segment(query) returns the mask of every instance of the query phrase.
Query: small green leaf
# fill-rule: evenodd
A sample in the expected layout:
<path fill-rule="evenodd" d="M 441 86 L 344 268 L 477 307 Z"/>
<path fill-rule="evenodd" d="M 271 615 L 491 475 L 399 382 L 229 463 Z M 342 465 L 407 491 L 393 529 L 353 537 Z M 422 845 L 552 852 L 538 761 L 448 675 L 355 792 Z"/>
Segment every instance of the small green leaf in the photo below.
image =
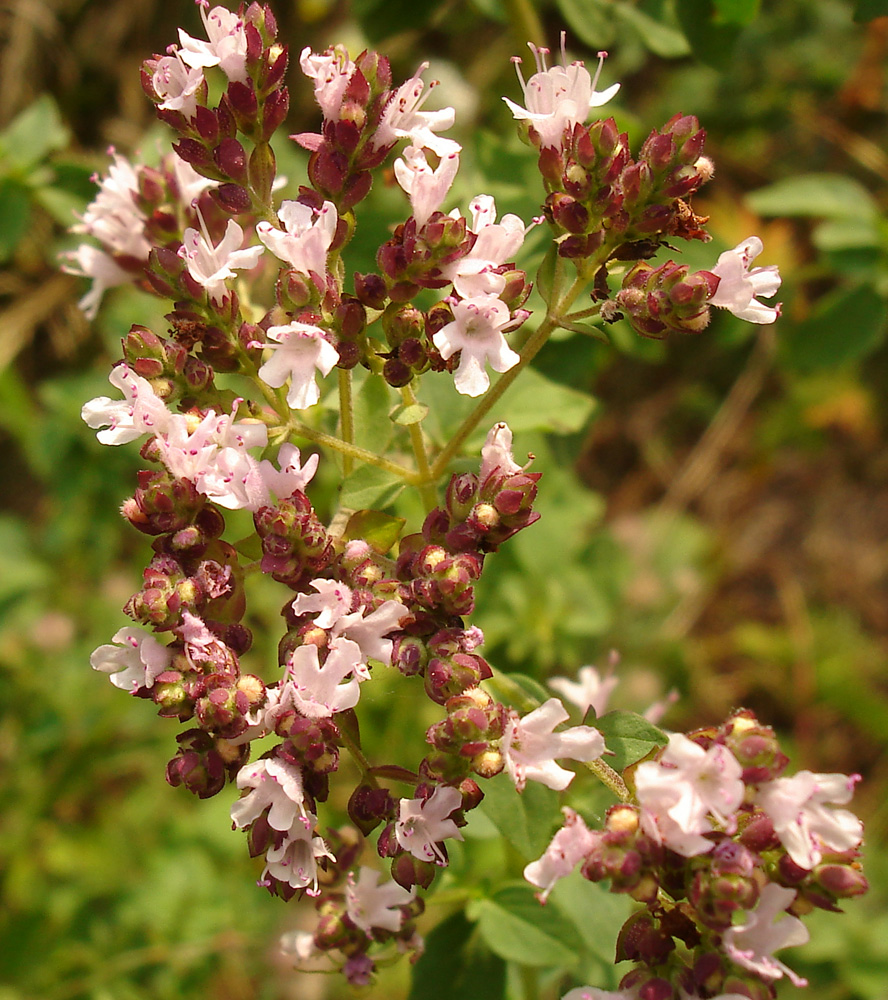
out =
<path fill-rule="evenodd" d="M 617 932 L 633 910 L 633 903 L 627 895 L 610 893 L 603 885 L 585 880 L 576 869 L 571 875 L 558 881 L 553 890 L 550 899 L 575 925 L 587 949 L 605 962 L 612 963 L 614 959 Z"/>
<path fill-rule="evenodd" d="M 341 502 L 344 507 L 359 509 L 376 507 L 383 508 L 392 502 L 405 486 L 403 480 L 391 473 L 372 465 L 363 464 L 344 480 L 341 493 Z"/>
<path fill-rule="evenodd" d="M 513 672 L 506 673 L 499 672 L 484 682 L 495 698 L 525 713 L 535 709 L 552 696 L 538 681 L 521 673 Z"/>
<path fill-rule="evenodd" d="M 395 408 L 390 415 L 390 419 L 395 423 L 404 426 L 420 423 L 427 415 L 430 409 L 426 404 L 418 403 L 407 405 L 403 404 Z"/>
<path fill-rule="evenodd" d="M 558 793 L 537 782 L 528 782 L 523 792 L 519 793 L 510 777 L 503 773 L 485 783 L 481 810 L 500 832 L 526 860 L 534 860 L 544 852 L 561 817 Z"/>
<path fill-rule="evenodd" d="M 349 519 L 343 537 L 345 541 L 360 539 L 366 541 L 374 551 L 382 555 L 388 553 L 399 538 L 406 522 L 404 518 L 390 515 L 378 510 L 364 509 L 355 512 Z"/>
<path fill-rule="evenodd" d="M 0 136 L 0 155 L 16 168 L 22 169 L 34 166 L 54 150 L 65 148 L 69 139 L 69 133 L 64 125 L 54 100 L 48 95 L 43 95 L 18 115 Z"/>
<path fill-rule="evenodd" d="M 656 747 L 666 745 L 668 737 L 662 730 L 635 713 L 617 710 L 610 712 L 595 721 L 595 725 L 604 737 L 608 749 L 613 755 L 605 755 L 604 760 L 614 769 L 621 772 L 630 765 L 642 759 Z"/>
<path fill-rule="evenodd" d="M 663 58 L 678 58 L 690 54 L 690 47 L 687 40 L 680 30 L 652 17 L 636 7 L 620 6 L 615 8 L 621 20 L 636 31 L 644 44 L 652 53 Z"/>
<path fill-rule="evenodd" d="M 864 356 L 877 347 L 884 339 L 888 317 L 888 304 L 870 285 L 839 289 L 823 298 L 817 311 L 799 325 L 787 327 L 780 343 L 781 355 L 790 367 L 802 371 L 809 371 L 821 368 L 832 368 Z"/>
<path fill-rule="evenodd" d="M 873 219 L 878 211 L 875 201 L 863 185 L 848 176 L 826 173 L 811 173 L 784 179 L 747 195 L 746 202 L 753 211 L 766 216 L 804 216 L 816 218 L 842 218 Z"/>
<path fill-rule="evenodd" d="M 425 948 L 415 966 L 408 1000 L 452 1000 L 455 996 L 463 1000 L 500 1000 L 505 995 L 506 969 L 503 959 L 489 952 L 476 941 L 476 928 L 466 918 L 462 911 L 458 911 L 436 926 L 425 938 Z"/>
<path fill-rule="evenodd" d="M 582 942 L 573 924 L 551 904 L 544 907 L 540 904 L 530 886 L 521 884 L 504 886 L 477 907 L 479 930 L 484 940 L 493 952 L 506 960 L 532 966 L 572 968 L 577 964 Z"/>

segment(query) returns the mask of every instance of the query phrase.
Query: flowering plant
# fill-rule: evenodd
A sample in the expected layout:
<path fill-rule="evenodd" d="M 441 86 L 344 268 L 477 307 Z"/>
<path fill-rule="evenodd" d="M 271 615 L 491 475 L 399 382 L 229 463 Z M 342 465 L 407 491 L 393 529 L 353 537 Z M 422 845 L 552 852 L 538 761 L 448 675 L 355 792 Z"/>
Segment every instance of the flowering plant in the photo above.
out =
<path fill-rule="evenodd" d="M 671 735 L 657 726 L 663 705 L 642 716 L 604 711 L 614 679 L 589 668 L 552 686 L 581 713 L 575 726 L 561 700 L 494 668 L 481 653 L 485 636 L 470 620 L 487 559 L 537 521 L 541 473 L 515 460 L 510 426 L 493 421 L 472 471 L 449 472 L 500 399 L 557 330 L 606 338 L 608 326 L 624 319 L 644 338 L 704 331 L 713 306 L 765 325 L 779 317 L 777 268 L 751 266 L 764 247 L 753 235 L 702 271 L 654 257 L 674 241 L 709 239 L 690 199 L 714 172 L 697 119 L 676 114 L 633 154 L 613 118 L 587 121 L 619 88 L 598 89 L 605 53 L 593 77 L 582 62 L 549 63 L 550 52 L 532 45 L 537 71 L 521 84 L 525 106 L 506 101 L 537 161 L 544 191 L 539 217 L 501 216 L 488 194 L 444 212 L 463 150 L 448 136 L 453 109 L 427 110 L 426 64 L 397 86 L 385 56 L 303 49 L 299 59 L 323 117 L 318 131 L 290 136 L 308 155 L 305 184 L 280 202 L 273 141 L 288 116 L 287 55 L 270 8 L 255 2 L 235 12 L 202 4 L 206 40 L 187 35 L 142 66 L 143 89 L 178 139 L 159 169 L 130 163 L 119 154 L 76 230 L 89 236 L 65 266 L 93 281 L 81 307 L 94 316 L 107 288 L 132 281 L 171 301 L 167 335 L 134 325 L 109 379 L 122 398 L 98 397 L 83 406 L 83 418 L 104 445 L 142 441 L 143 472 L 122 516 L 154 541 L 141 588 L 124 607 L 133 621 L 92 655 L 92 667 L 184 725 L 165 777 L 204 799 L 236 786 L 230 819 L 261 863 L 259 883 L 276 897 L 313 899 L 317 923 L 281 942 L 295 962 L 325 961 L 360 986 L 400 952 L 423 964 L 426 898 L 441 900 L 451 858 L 479 815 L 514 844 L 517 816 L 525 825 L 525 884 L 450 913 L 478 930 L 493 955 L 535 967 L 571 964 L 503 939 L 501 915 L 537 929 L 567 911 L 580 924 L 605 893 L 542 905 L 573 872 L 637 903 L 617 934 L 618 992 L 580 986 L 566 996 L 642 1000 L 772 998 L 777 979 L 805 982 L 773 953 L 808 936 L 800 916 L 866 890 L 859 863 L 862 825 L 846 808 L 858 776 L 785 772 L 789 763 L 771 729 L 740 708 L 719 726 Z M 410 760 L 372 760 L 363 749 L 359 711 L 364 691 L 389 670 L 409 678 L 418 719 L 434 706 L 423 753 Z M 373 272 L 348 274 L 345 261 L 375 176 L 390 159 L 410 212 L 379 245 Z M 242 669 L 254 640 L 247 612 L 251 578 L 261 573 L 282 585 L 284 626 L 275 677 Z M 451 379 L 455 393 L 477 401 L 444 442 L 427 429 L 438 385 Z M 517 262 L 530 231 L 550 236 L 535 282 L 546 307 L 541 317 L 528 308 L 531 281 Z M 354 408 L 357 387 L 376 386 L 387 431 L 368 446 Z M 308 494 L 322 459 L 342 476 L 338 508 L 323 518 Z M 585 811 L 566 761 L 580 763 L 610 801 Z M 407 486 L 424 509 L 413 528 L 391 502 Z M 232 542 L 223 512 L 249 511 L 253 531 Z M 553 836 L 553 804 L 530 789 L 573 795 Z M 337 801 L 345 803 L 349 823 L 333 827 Z"/>

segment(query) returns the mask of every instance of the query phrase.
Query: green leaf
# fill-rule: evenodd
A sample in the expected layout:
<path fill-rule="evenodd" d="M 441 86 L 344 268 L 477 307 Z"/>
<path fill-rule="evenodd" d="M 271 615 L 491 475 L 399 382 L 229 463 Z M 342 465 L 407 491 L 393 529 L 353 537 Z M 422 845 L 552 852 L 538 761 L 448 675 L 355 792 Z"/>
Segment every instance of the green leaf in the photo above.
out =
<path fill-rule="evenodd" d="M 399 538 L 406 522 L 404 518 L 390 515 L 378 510 L 364 509 L 355 512 L 349 519 L 343 537 L 345 541 L 359 539 L 366 541 L 374 551 L 382 555 L 388 553 Z"/>
<path fill-rule="evenodd" d="M 389 413 L 392 408 L 393 392 L 382 377 L 368 372 L 354 395 L 353 411 L 355 430 L 355 443 L 359 446 L 378 453 L 383 453 L 392 439 L 393 430 Z"/>
<path fill-rule="evenodd" d="M 12 256 L 29 227 L 31 215 L 30 199 L 27 190 L 20 184 L 13 180 L 3 179 L 0 183 L 0 204 L 3 208 L 0 212 L 0 261 L 7 261 Z"/>
<path fill-rule="evenodd" d="M 576 965 L 582 942 L 574 925 L 552 905 L 541 906 L 530 886 L 521 884 L 504 886 L 488 899 L 482 900 L 477 908 L 479 930 L 485 941 L 493 952 L 506 960 L 530 966 L 571 968 Z"/>
<path fill-rule="evenodd" d="M 516 381 L 492 413 L 491 425 L 496 420 L 505 420 L 515 434 L 526 431 L 542 430 L 560 434 L 574 433 L 585 426 L 597 404 L 588 394 L 553 381 L 529 366 Z"/>
<path fill-rule="evenodd" d="M 558 881 L 551 893 L 550 899 L 574 924 L 587 950 L 607 963 L 613 963 L 617 932 L 635 907 L 628 895 L 611 893 L 600 884 L 591 882 L 581 876 L 578 870 Z"/>
<path fill-rule="evenodd" d="M 408 426 L 419 423 L 428 415 L 429 409 L 427 405 L 420 403 L 407 405 L 403 404 L 395 408 L 390 415 L 390 419 L 397 424 L 403 426 Z"/>
<path fill-rule="evenodd" d="M 690 54 L 690 47 L 687 40 L 681 31 L 652 17 L 636 7 L 618 6 L 616 11 L 620 19 L 636 31 L 647 48 L 656 55 L 665 58 L 678 58 Z"/>
<path fill-rule="evenodd" d="M 341 502 L 344 507 L 356 509 L 373 508 L 383 508 L 392 502 L 404 487 L 404 482 L 398 476 L 372 465 L 363 464 L 344 480 L 341 493 Z"/>
<path fill-rule="evenodd" d="M 614 4 L 608 0 L 557 0 L 557 6 L 566 23 L 574 34 L 594 51 L 607 48 L 613 43 L 616 33 L 616 27 L 613 14 Z"/>
<path fill-rule="evenodd" d="M 847 176 L 827 173 L 814 173 L 784 179 L 747 195 L 746 202 L 753 211 L 766 216 L 805 216 L 817 218 L 840 218 L 873 219 L 879 212 L 874 200 L 867 190 L 857 181 Z"/>
<path fill-rule="evenodd" d="M 485 795 L 480 808 L 512 846 L 528 861 L 538 858 L 545 850 L 561 818 L 558 793 L 537 782 L 528 782 L 523 792 L 519 793 L 510 777 L 503 773 L 485 783 L 484 788 Z"/>
<path fill-rule="evenodd" d="M 888 318 L 888 304 L 870 285 L 839 289 L 823 298 L 817 311 L 802 323 L 787 328 L 780 342 L 781 356 L 789 367 L 802 371 L 809 371 L 821 368 L 832 368 L 864 356 L 883 342 Z"/>
<path fill-rule="evenodd" d="M 538 707 L 552 696 L 538 681 L 521 673 L 513 672 L 508 673 L 498 672 L 484 683 L 497 699 L 516 708 L 520 711 L 526 713 Z"/>
<path fill-rule="evenodd" d="M 608 713 L 596 721 L 595 725 L 604 737 L 608 749 L 614 755 L 606 755 L 603 759 L 614 769 L 621 772 L 630 765 L 642 759 L 656 747 L 666 745 L 668 738 L 663 731 L 636 713 L 617 710 Z"/>
<path fill-rule="evenodd" d="M 489 952 L 473 939 L 475 928 L 466 918 L 462 911 L 458 911 L 436 926 L 425 938 L 425 949 L 416 964 L 408 1000 L 452 1000 L 455 996 L 463 1000 L 500 1000 L 505 995 L 506 967 L 502 958 Z"/>
<path fill-rule="evenodd" d="M 875 248 L 880 244 L 880 237 L 876 216 L 872 218 L 844 218 L 828 219 L 816 226 L 812 234 L 813 241 L 818 249 L 827 252 L 863 248 Z"/>
<path fill-rule="evenodd" d="M 678 20 L 695 56 L 703 63 L 724 72 L 731 63 L 735 46 L 741 30 L 737 25 L 724 23 L 714 0 L 681 0 L 675 5 Z"/>
<path fill-rule="evenodd" d="M 23 169 L 37 164 L 54 150 L 64 148 L 69 140 L 69 134 L 63 123 L 55 102 L 49 95 L 43 95 L 17 116 L 0 136 L 0 156 L 16 168 Z"/>
<path fill-rule="evenodd" d="M 881 16 L 888 16 L 888 0 L 857 0 L 853 16 L 856 22 L 865 22 Z"/>

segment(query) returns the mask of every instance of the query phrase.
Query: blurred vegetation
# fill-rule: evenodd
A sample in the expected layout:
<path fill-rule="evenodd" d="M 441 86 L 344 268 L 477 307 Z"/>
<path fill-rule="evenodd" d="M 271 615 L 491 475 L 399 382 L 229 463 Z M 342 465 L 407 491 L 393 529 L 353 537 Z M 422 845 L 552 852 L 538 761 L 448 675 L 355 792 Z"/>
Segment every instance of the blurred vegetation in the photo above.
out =
<path fill-rule="evenodd" d="M 518 143 L 501 95 L 516 90 L 509 59 L 530 38 L 555 45 L 562 26 L 579 57 L 610 47 L 605 79 L 624 83 L 612 112 L 636 143 L 677 111 L 700 117 L 718 173 L 695 209 L 710 216 L 714 242 L 685 254 L 699 268 L 752 232 L 784 276 L 784 315 L 775 328 L 754 329 L 722 314 L 702 336 L 652 343 L 616 326 L 612 349 L 576 336 L 549 345 L 535 364 L 541 377 L 502 410 L 516 430 L 517 455 L 529 450 L 545 475 L 540 522 L 489 563 L 477 614 L 492 662 L 542 679 L 621 652 L 619 705 L 641 708 L 674 687 L 681 696 L 665 722 L 676 729 L 717 722 L 734 706 L 750 706 L 785 736 L 799 768 L 863 772 L 856 806 L 867 822 L 871 895 L 812 925 L 812 943 L 789 960 L 811 980 L 811 1000 L 884 1000 L 888 978 L 886 872 L 888 685 L 884 666 L 888 633 L 888 346 L 888 152 L 886 148 L 888 5 L 882 0 L 791 0 L 759 6 L 754 0 L 445 0 L 423 4 L 398 0 L 290 0 L 275 7 L 292 52 L 340 41 L 387 52 L 403 76 L 428 56 L 445 102 L 455 104 L 465 164 L 455 199 L 490 191 L 502 210 L 534 215 L 538 202 L 534 157 Z M 135 449 L 102 449 L 78 418 L 82 401 L 105 392 L 108 369 L 131 322 L 163 328 L 163 304 L 130 290 L 111 294 L 92 328 L 76 307 L 82 283 L 57 271 L 58 254 L 77 242 L 64 230 L 92 196 L 91 173 L 105 169 L 107 145 L 149 156 L 163 138 L 138 84 L 139 61 L 175 40 L 176 25 L 198 34 L 198 13 L 189 1 L 22 0 L 0 6 L 0 570 L 0 777 L 4 806 L 0 829 L 0 1000 L 159 1000 L 211 996 L 223 1000 L 334 996 L 340 985 L 292 972 L 273 953 L 278 932 L 298 925 L 300 912 L 258 891 L 242 837 L 230 832 L 228 794 L 202 803 L 165 785 L 162 766 L 173 751 L 173 728 L 89 670 L 89 653 L 126 621 L 119 608 L 137 585 L 148 548 L 118 518 L 115 507 L 134 488 Z M 393 678 L 376 680 L 365 710 L 370 745 L 397 747 L 421 738 L 407 688 Z M 521 871 L 523 861 L 486 840 L 483 824 L 453 864 L 483 885 L 486 869 Z M 402 205 L 398 191 L 377 185 L 355 251 L 368 255 Z M 273 656 L 281 595 L 271 584 L 253 600 L 257 664 Z M 313 129 L 317 112 L 296 68 L 291 70 L 292 132 Z M 504 968 L 479 960 L 476 981 L 441 985 L 473 998 Z M 454 947 L 468 947 L 465 919 L 455 916 L 439 934 Z M 603 954 L 588 970 L 600 987 L 616 984 Z M 378 986 L 379 996 L 405 995 L 402 968 Z M 281 149 L 285 170 L 297 184 L 300 159 Z"/>

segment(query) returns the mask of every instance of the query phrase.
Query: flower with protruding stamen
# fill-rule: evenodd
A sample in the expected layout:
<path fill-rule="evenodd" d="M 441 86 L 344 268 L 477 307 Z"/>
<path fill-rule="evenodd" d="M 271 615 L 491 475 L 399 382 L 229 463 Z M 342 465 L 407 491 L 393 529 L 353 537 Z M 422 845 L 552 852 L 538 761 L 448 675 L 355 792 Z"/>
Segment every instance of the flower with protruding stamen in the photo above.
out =
<path fill-rule="evenodd" d="M 399 817 L 395 824 L 395 834 L 398 845 L 419 860 L 432 861 L 439 865 L 446 865 L 446 859 L 438 845 L 447 838 L 464 840 L 451 814 L 462 806 L 462 796 L 458 789 L 451 786 L 438 786 L 428 798 L 400 799 Z"/>
<path fill-rule="evenodd" d="M 460 351 L 460 362 L 454 374 L 455 387 L 459 393 L 473 397 L 481 395 L 488 389 L 490 382 L 485 369 L 485 363 L 498 372 L 505 372 L 519 362 L 520 356 L 508 346 L 503 335 L 503 330 L 511 321 L 510 311 L 503 301 L 494 296 L 479 296 L 457 301 L 453 307 L 454 320 L 433 335 L 433 342 L 445 361 Z"/>
<path fill-rule="evenodd" d="M 195 39 L 179 28 L 179 36 L 181 47 L 180 56 L 188 66 L 202 68 L 218 65 L 232 82 L 245 82 L 247 78 L 246 64 L 247 52 L 247 42 L 243 19 L 220 5 L 207 12 L 207 4 L 200 4 L 202 17 L 208 40 Z"/>
<path fill-rule="evenodd" d="M 196 282 L 205 288 L 208 296 L 214 303 L 221 303 L 227 291 L 225 280 L 236 276 L 234 269 L 252 269 L 257 265 L 264 251 L 262 245 L 241 249 L 244 237 L 243 229 L 232 219 L 228 221 L 225 233 L 218 245 L 213 244 L 201 217 L 202 232 L 188 227 L 183 234 L 183 243 L 178 253 L 185 261 L 189 273 Z"/>
<path fill-rule="evenodd" d="M 398 139 L 409 138 L 413 146 L 430 149 L 442 158 L 462 148 L 453 140 L 436 135 L 436 132 L 450 128 L 454 122 L 454 108 L 446 108 L 436 111 L 421 111 L 422 107 L 431 92 L 431 87 L 427 93 L 421 75 L 429 66 L 428 62 L 423 62 L 412 77 L 400 86 L 390 98 L 383 111 L 380 122 L 372 141 L 376 149 L 394 144 Z"/>
<path fill-rule="evenodd" d="M 327 254 L 336 232 L 338 216 L 333 202 L 325 201 L 319 211 L 294 200 L 284 200 L 278 212 L 278 216 L 284 227 L 283 231 L 263 220 L 258 223 L 256 229 L 259 239 L 279 259 L 288 263 L 294 270 L 306 275 L 317 274 L 317 279 L 322 285 L 326 271 Z"/>
<path fill-rule="evenodd" d="M 595 91 L 606 53 L 599 53 L 599 66 L 593 80 L 582 62 L 577 61 L 568 65 L 565 50 L 565 34 L 561 33 L 562 65 L 547 67 L 545 60 L 550 50 L 528 43 L 537 63 L 537 72 L 525 83 L 519 69 L 520 57 L 514 60 L 527 107 L 523 108 L 507 98 L 503 98 L 517 119 L 528 121 L 539 136 L 542 147 L 558 147 L 566 130 L 577 124 L 584 124 L 591 108 L 603 106 L 618 92 L 620 85 L 615 84 L 601 92 Z"/>
<path fill-rule="evenodd" d="M 313 81 L 315 98 L 326 119 L 333 121 L 339 121 L 343 97 L 355 68 L 344 45 L 335 45 L 318 54 L 313 52 L 310 47 L 305 47 L 300 54 L 300 67 L 305 75 Z"/>
<path fill-rule="evenodd" d="M 267 331 L 268 336 L 277 343 L 268 343 L 261 346 L 274 349 L 274 353 L 259 369 L 258 376 L 268 385 L 277 389 L 290 379 L 287 402 L 292 409 L 305 409 L 317 403 L 320 397 L 320 390 L 315 379 L 315 370 L 327 376 L 340 359 L 337 350 L 326 338 L 323 330 L 310 324 L 295 321 L 287 325 L 270 327 Z"/>

